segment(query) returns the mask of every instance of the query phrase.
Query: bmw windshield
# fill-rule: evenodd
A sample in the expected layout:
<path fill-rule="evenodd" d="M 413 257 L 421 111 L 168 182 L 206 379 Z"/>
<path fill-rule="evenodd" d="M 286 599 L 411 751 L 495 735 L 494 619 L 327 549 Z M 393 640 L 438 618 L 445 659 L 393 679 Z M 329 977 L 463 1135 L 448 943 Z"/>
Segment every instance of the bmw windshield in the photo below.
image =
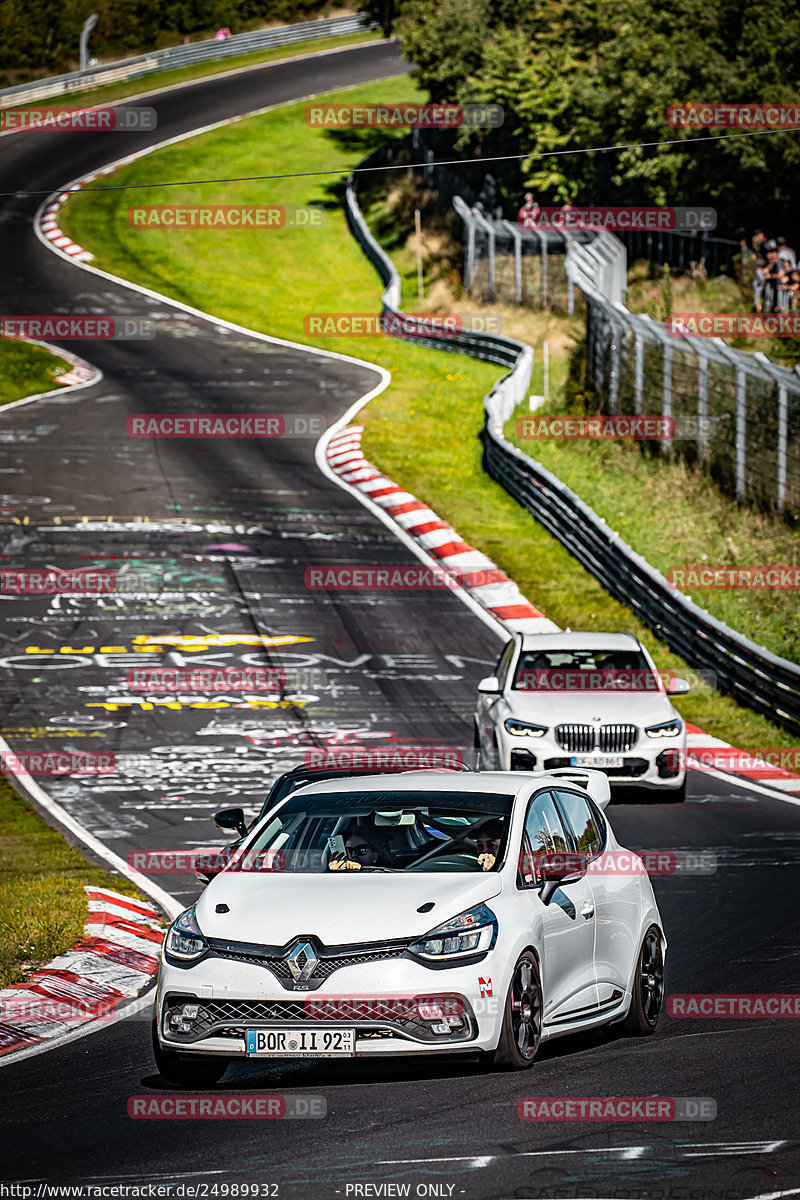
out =
<path fill-rule="evenodd" d="M 291 796 L 257 832 L 244 851 L 250 869 L 320 874 L 335 871 L 434 871 L 461 872 L 498 870 L 504 858 L 513 796 L 489 793 L 463 792 L 394 791 L 390 786 L 384 791 L 343 791 L 312 795 L 301 793 Z"/>

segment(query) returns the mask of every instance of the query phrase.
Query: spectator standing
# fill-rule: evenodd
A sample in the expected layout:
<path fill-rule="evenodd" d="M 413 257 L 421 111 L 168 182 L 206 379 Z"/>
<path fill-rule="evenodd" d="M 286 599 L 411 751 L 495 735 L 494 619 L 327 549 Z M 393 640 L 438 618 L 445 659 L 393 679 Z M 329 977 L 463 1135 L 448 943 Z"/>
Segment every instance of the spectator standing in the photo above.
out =
<path fill-rule="evenodd" d="M 753 280 L 753 306 L 755 312 L 760 313 L 763 311 L 763 303 L 765 283 L 765 272 L 766 263 L 764 259 L 759 257 L 755 261 L 755 270 Z"/>
<path fill-rule="evenodd" d="M 532 192 L 526 192 L 523 204 L 518 212 L 517 219 L 517 223 L 525 229 L 534 229 L 540 211 L 540 207 L 534 198 Z"/>
<path fill-rule="evenodd" d="M 789 269 L 794 269 L 797 265 L 795 251 L 787 245 L 785 237 L 779 235 L 776 239 L 779 261 L 786 263 Z"/>
<path fill-rule="evenodd" d="M 778 303 L 778 284 L 784 268 L 778 259 L 777 242 L 771 239 L 764 243 L 767 256 L 766 265 L 764 269 L 764 312 L 771 312 L 776 310 Z"/>

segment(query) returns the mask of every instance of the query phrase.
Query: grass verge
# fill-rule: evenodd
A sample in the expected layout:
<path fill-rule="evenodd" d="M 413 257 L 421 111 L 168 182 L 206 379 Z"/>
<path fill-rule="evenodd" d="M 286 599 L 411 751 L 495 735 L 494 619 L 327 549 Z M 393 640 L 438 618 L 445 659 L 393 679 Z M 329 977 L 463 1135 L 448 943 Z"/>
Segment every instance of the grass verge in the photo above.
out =
<path fill-rule="evenodd" d="M 52 390 L 56 387 L 56 377 L 70 370 L 69 364 L 43 348 L 19 341 L 0 339 L 0 406 L 25 397 Z"/>
<path fill-rule="evenodd" d="M 131 882 L 124 878 L 112 875 L 90 863 L 78 850 L 67 843 L 59 831 L 52 828 L 13 789 L 6 779 L 0 779 L 0 988 L 24 980 L 34 970 L 73 947 L 81 938 L 88 913 L 85 885 L 104 887 L 144 899 Z"/>
<path fill-rule="evenodd" d="M 79 192 L 63 210 L 62 226 L 77 242 L 90 248 L 104 269 L 251 328 L 305 343 L 379 361 L 393 373 L 393 383 L 365 411 L 365 450 L 370 459 L 452 522 L 462 536 L 491 556 L 547 614 L 562 626 L 592 629 L 631 629 L 648 645 L 662 668 L 681 668 L 682 660 L 671 654 L 594 580 L 541 526 L 482 471 L 478 435 L 483 419 L 481 399 L 497 376 L 497 368 L 465 358 L 429 351 L 385 338 L 312 338 L 302 329 L 305 314 L 331 311 L 376 312 L 379 280 L 347 229 L 342 208 L 345 175 L 386 133 L 308 129 L 302 118 L 302 105 L 292 105 L 198 137 L 140 159 L 116 174 L 115 183 L 157 184 L 162 179 L 270 173 L 289 160 L 296 171 L 339 169 L 339 178 L 283 180 L 265 196 L 262 184 L 244 183 L 216 185 L 213 203 L 292 203 L 324 205 L 327 224 L 318 230 L 242 231 L 134 229 L 128 225 L 126 192 Z M 792 740 L 765 720 L 711 691 L 682 698 L 678 703 L 687 718 L 742 746 L 790 745 Z M 330 94 L 330 102 L 383 103 L 424 97 L 406 76 Z M 553 329 L 551 316 L 525 317 L 510 309 L 508 333 Z M 207 188 L 190 186 L 181 190 L 181 204 L 209 202 Z M 147 189 L 147 203 L 157 204 L 176 199 L 166 187 Z M 566 350 L 569 330 L 557 325 Z M 401 258 L 403 273 L 409 275 L 409 262 Z"/>
<path fill-rule="evenodd" d="M 134 80 L 129 80 L 54 97 L 49 102 L 15 107 L 51 108 L 60 104 L 71 105 L 73 97 L 80 97 L 80 107 L 111 103 L 162 90 L 175 85 L 230 72 L 242 68 L 264 65 L 280 59 L 292 58 L 313 52 L 376 41 L 374 30 L 358 34 L 333 36 L 277 47 L 211 63 L 199 63 L 191 66 L 163 71 L 155 71 Z M 37 81 L 32 79 L 29 84 L 34 87 Z"/>

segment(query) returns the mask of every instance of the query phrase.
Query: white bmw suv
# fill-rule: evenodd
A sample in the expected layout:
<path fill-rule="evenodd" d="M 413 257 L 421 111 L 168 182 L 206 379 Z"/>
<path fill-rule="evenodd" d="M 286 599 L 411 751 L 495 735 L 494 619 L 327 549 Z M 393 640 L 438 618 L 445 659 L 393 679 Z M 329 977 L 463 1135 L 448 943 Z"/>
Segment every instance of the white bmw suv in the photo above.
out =
<path fill-rule="evenodd" d="M 656 790 L 673 803 L 686 799 L 686 725 L 669 698 L 690 691 L 687 680 L 672 678 L 665 683 L 645 647 L 631 634 L 566 632 L 515 636 L 504 646 L 493 675 L 478 683 L 478 702 L 473 724 L 479 769 L 538 771 L 572 767 L 601 769 L 614 786 L 636 786 Z"/>

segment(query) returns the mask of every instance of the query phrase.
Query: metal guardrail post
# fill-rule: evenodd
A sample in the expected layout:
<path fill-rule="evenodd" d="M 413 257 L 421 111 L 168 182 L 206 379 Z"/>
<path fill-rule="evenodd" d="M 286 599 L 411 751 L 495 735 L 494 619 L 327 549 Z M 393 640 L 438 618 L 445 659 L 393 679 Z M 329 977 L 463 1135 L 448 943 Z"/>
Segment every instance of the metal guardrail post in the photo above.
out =
<path fill-rule="evenodd" d="M 673 404 L 672 385 L 673 347 L 665 342 L 663 349 L 662 394 L 662 416 L 666 419 L 672 419 Z M 662 454 L 668 455 L 671 448 L 671 440 L 663 439 L 661 443 Z"/>
<path fill-rule="evenodd" d="M 515 302 L 520 305 L 522 304 L 522 238 L 521 231 L 518 225 L 507 220 L 503 220 L 501 224 L 505 228 L 512 238 L 514 243 L 514 267 L 515 289 Z"/>
<path fill-rule="evenodd" d="M 745 494 L 746 480 L 746 405 L 747 377 L 743 366 L 738 364 L 736 369 L 737 387 L 736 416 L 736 500 L 742 500 Z"/>
<path fill-rule="evenodd" d="M 474 219 L 487 235 L 488 243 L 489 277 L 489 298 L 494 300 L 495 296 L 495 232 L 494 223 L 488 220 L 477 208 L 472 208 L 472 214 Z"/>
<path fill-rule="evenodd" d="M 94 29 L 98 22 L 99 18 L 99 14 L 93 13 L 85 21 L 80 32 L 79 47 L 80 71 L 85 73 L 89 66 L 88 41 L 90 32 Z"/>
<path fill-rule="evenodd" d="M 641 331 L 637 329 L 634 336 L 634 353 L 635 357 L 634 376 L 634 411 L 637 416 L 643 412 L 643 389 L 644 367 L 644 339 Z"/>
<path fill-rule="evenodd" d="M 609 393 L 609 407 L 612 414 L 616 415 L 618 411 L 620 370 L 620 342 L 623 335 L 623 330 L 612 321 L 610 327 L 611 331 L 610 358 Z"/>
<path fill-rule="evenodd" d="M 778 423 L 776 508 L 779 513 L 783 511 L 785 505 L 787 477 L 788 416 L 788 391 L 786 385 L 782 383 L 779 387 L 778 396 Z"/>
<path fill-rule="evenodd" d="M 703 462 L 707 456 L 709 428 L 708 415 L 708 360 L 701 354 L 698 358 L 698 395 L 697 418 L 698 423 L 696 444 L 698 461 Z"/>

